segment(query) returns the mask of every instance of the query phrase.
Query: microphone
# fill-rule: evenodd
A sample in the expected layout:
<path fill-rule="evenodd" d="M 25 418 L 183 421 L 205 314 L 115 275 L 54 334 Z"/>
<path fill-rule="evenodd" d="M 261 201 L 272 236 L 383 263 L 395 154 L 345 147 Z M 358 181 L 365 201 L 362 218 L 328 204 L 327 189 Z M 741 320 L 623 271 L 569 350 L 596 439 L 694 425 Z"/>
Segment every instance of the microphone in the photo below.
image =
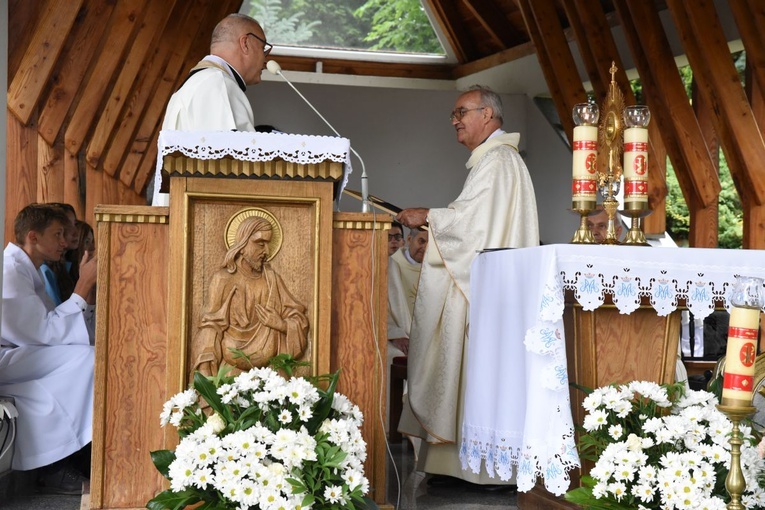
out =
<path fill-rule="evenodd" d="M 282 78 L 318 116 L 338 137 L 342 137 L 338 132 L 324 117 L 283 74 L 280 64 L 274 60 L 269 60 L 266 66 L 269 72 Z M 362 212 L 370 212 L 370 206 L 368 190 L 368 181 L 364 163 L 361 157 L 351 146 L 349 150 L 354 154 L 361 164 L 362 169 L 361 182 L 362 206 Z"/>

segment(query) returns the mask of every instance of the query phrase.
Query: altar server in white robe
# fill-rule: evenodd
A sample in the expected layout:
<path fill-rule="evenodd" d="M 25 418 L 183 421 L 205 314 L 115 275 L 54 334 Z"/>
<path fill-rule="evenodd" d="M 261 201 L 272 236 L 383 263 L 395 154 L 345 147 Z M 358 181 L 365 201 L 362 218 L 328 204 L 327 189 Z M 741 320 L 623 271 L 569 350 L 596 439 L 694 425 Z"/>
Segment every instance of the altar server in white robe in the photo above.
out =
<path fill-rule="evenodd" d="M 538 222 L 534 190 L 529 173 L 518 152 L 519 134 L 502 132 L 503 115 L 501 101 L 498 95 L 486 88 L 475 86 L 458 97 L 451 117 L 458 141 L 472 151 L 466 166 L 469 172 L 462 191 L 455 201 L 445 208 L 431 209 L 405 209 L 396 218 L 411 229 L 428 223 L 430 231 L 430 239 L 422 266 L 410 337 L 408 371 L 409 394 L 400 428 L 402 432 L 425 439 L 418 461 L 418 469 L 433 474 L 446 475 L 483 485 L 514 483 L 514 479 L 503 482 L 488 475 L 483 467 L 478 474 L 462 469 L 459 452 L 466 372 L 466 359 L 469 323 L 470 273 L 471 263 L 479 250 L 490 248 L 538 246 L 539 242 Z M 522 342 L 521 338 L 507 340 Z"/>
<path fill-rule="evenodd" d="M 29 470 L 57 463 L 86 446 L 92 439 L 94 348 L 91 344 L 92 329 L 87 322 L 92 321 L 97 265 L 96 259 L 86 254 L 80 266 L 80 277 L 70 298 L 56 307 L 46 292 L 39 269 L 44 260 L 58 260 L 66 248 L 65 225 L 69 220 L 61 209 L 45 204 L 33 204 L 24 208 L 17 216 L 14 227 L 16 243 L 9 243 L 4 251 L 2 311 L 2 328 L 0 332 L 0 394 L 14 397 L 19 414 L 13 470 Z M 49 489 L 81 488 L 81 481 L 64 466 L 59 466 L 57 473 L 49 473 Z"/>
<path fill-rule="evenodd" d="M 162 130 L 197 131 L 254 131 L 254 118 L 251 104 L 245 92 L 248 85 L 258 84 L 272 45 L 267 42 L 263 29 L 256 20 L 243 14 L 235 13 L 228 16 L 219 22 L 213 30 L 209 54 L 190 70 L 189 76 L 178 91 L 174 93 L 168 104 L 162 126 Z M 167 193 L 159 195 L 162 182 L 160 172 L 155 175 L 153 205 L 165 203 Z"/>

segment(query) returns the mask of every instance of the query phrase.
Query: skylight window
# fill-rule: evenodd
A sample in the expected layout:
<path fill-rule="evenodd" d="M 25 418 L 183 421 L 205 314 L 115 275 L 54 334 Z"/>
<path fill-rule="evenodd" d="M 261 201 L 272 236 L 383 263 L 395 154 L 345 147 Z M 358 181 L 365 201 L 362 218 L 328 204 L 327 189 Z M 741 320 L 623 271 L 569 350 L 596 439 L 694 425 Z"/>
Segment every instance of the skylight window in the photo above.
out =
<path fill-rule="evenodd" d="M 365 52 L 405 55 L 418 55 L 444 58 L 445 52 L 422 5 L 419 0 L 245 0 L 240 11 L 255 18 L 263 25 L 268 41 L 275 45 L 274 53 L 295 54 L 294 49 L 300 55 L 325 54 L 325 49 L 346 52 Z M 344 54 L 342 58 L 353 58 Z"/>

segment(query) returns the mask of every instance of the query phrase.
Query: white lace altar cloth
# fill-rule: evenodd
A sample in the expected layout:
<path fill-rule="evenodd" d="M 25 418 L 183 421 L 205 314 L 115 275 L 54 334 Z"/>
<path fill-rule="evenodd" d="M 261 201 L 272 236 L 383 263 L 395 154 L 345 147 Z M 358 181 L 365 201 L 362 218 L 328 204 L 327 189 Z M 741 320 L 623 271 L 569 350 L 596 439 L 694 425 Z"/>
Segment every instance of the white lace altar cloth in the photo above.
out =
<path fill-rule="evenodd" d="M 161 169 L 164 156 L 178 152 L 189 158 L 207 160 L 228 157 L 243 161 L 260 162 L 273 160 L 278 158 L 290 162 L 302 164 L 318 163 L 328 160 L 344 164 L 344 176 L 336 196 L 342 193 L 352 169 L 350 159 L 350 142 L 347 138 L 279 133 L 267 133 L 243 131 L 182 131 L 162 130 L 158 138 L 158 151 L 153 204 L 158 204 L 157 200 L 161 183 Z"/>
<path fill-rule="evenodd" d="M 628 314 L 637 309 L 642 297 L 647 297 L 659 315 L 668 315 L 682 302 L 700 319 L 709 315 L 718 301 L 728 306 L 727 298 L 736 275 L 765 277 L 765 251 L 681 248 L 656 248 L 616 246 L 551 245 L 539 247 L 482 253 L 476 257 L 471 270 L 471 302 L 467 380 L 460 455 L 463 466 L 477 472 L 484 466 L 488 473 L 507 480 L 515 470 L 518 489 L 525 492 L 532 489 L 538 477 L 542 477 L 547 490 L 557 495 L 563 494 L 569 487 L 568 471 L 579 466 L 570 406 L 563 320 L 565 290 L 571 290 L 584 310 L 593 310 L 602 305 L 608 293 L 621 313 Z"/>

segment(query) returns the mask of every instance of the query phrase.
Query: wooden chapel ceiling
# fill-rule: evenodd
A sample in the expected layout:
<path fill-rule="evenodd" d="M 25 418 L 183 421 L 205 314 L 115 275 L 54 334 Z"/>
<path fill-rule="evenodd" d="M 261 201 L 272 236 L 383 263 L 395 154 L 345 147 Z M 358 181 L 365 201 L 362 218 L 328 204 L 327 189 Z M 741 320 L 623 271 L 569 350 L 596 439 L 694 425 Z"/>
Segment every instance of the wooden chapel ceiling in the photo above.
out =
<path fill-rule="evenodd" d="M 765 159 L 765 147 L 758 125 L 764 111 L 760 84 L 765 82 L 765 1 L 739 0 L 728 2 L 750 62 L 746 94 L 738 83 L 713 0 L 425 0 L 457 58 L 457 63 L 437 66 L 322 59 L 323 73 L 408 77 L 452 80 L 536 53 L 565 131 L 571 137 L 570 107 L 587 98 L 570 48 L 573 41 L 596 94 L 602 98 L 610 78 L 607 71 L 613 59 L 622 68 L 610 28 L 620 24 L 641 79 L 647 101 L 655 116 L 651 133 L 653 162 L 668 154 L 687 199 L 703 222 L 710 222 L 720 188 L 710 148 L 722 145 L 749 215 L 745 222 L 745 236 L 765 238 Z M 30 201 L 66 201 L 87 217 L 97 203 L 143 204 L 143 193 L 155 166 L 157 136 L 165 105 L 192 66 L 207 53 L 212 28 L 225 14 L 238 11 L 243 0 L 9 0 L 8 75 L 8 147 L 6 221 Z M 685 98 L 659 14 L 668 10 L 696 76 L 698 96 L 691 107 Z M 280 56 L 274 52 L 284 70 L 309 71 L 316 69 L 317 59 Z M 652 172 L 652 203 L 660 203 L 667 191 L 660 172 Z M 621 68 L 616 78 L 629 97 L 626 74 Z M 697 241 L 705 245 L 712 241 L 707 228 Z"/>

